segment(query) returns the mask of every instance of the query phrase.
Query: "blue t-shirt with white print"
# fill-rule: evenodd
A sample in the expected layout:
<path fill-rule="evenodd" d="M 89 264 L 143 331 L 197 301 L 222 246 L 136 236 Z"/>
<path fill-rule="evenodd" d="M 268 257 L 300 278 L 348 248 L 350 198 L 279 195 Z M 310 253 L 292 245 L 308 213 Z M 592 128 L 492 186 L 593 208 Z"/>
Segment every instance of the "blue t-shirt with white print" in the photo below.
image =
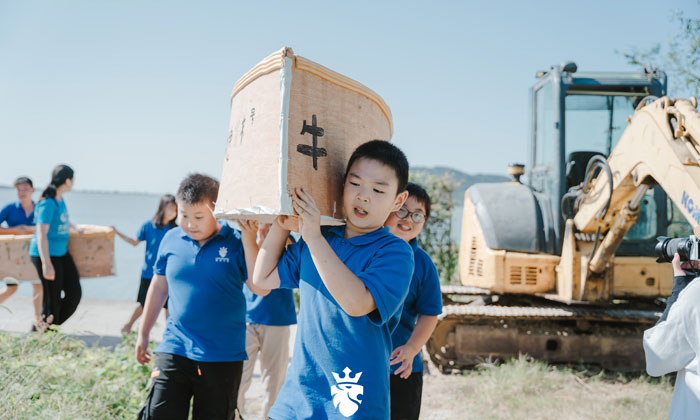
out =
<path fill-rule="evenodd" d="M 442 311 L 442 299 L 438 273 L 436 267 L 428 254 L 418 246 L 417 239 L 409 242 L 414 254 L 414 270 L 409 290 L 404 303 L 399 323 L 391 336 L 394 349 L 405 344 L 412 334 L 419 314 L 428 315 L 440 315 Z M 411 372 L 423 372 L 423 362 L 420 351 L 414 359 Z M 391 366 L 392 373 L 402 365 L 399 363 Z"/>
<path fill-rule="evenodd" d="M 245 319 L 246 305 L 242 289 L 247 276 L 244 253 L 240 233 L 227 225 L 223 225 L 218 233 L 201 246 L 179 227 L 171 229 L 162 239 L 154 269 L 155 274 L 166 277 L 169 297 L 168 306 L 169 312 L 163 337 L 155 352 L 175 354 L 197 361 L 208 362 L 246 361 L 245 337 L 246 329 Z"/>
<path fill-rule="evenodd" d="M 161 241 L 166 233 L 176 225 L 174 224 L 169 224 L 159 228 L 155 226 L 154 222 L 149 220 L 142 225 L 137 234 L 137 240 L 146 242 L 145 260 L 142 269 L 141 278 L 151 279 L 153 276 L 153 266 L 155 263 Z"/>
<path fill-rule="evenodd" d="M 345 226 L 322 227 L 322 234 L 338 257 L 365 285 L 374 298 L 377 308 L 368 315 L 353 317 L 344 312 L 325 286 L 313 262 L 310 252 L 303 239 L 287 248 L 277 265 L 282 288 L 300 288 L 300 315 L 292 361 L 283 387 L 268 416 L 274 419 L 389 419 L 390 402 L 389 391 L 389 358 L 391 350 L 391 332 L 398 322 L 402 303 L 408 291 L 413 267 L 413 252 L 408 244 L 390 233 L 386 227 L 370 233 L 348 239 L 344 238 Z"/>
<path fill-rule="evenodd" d="M 67 250 L 70 231 L 70 224 L 67 210 L 64 199 L 57 200 L 53 198 L 47 198 L 40 201 L 35 208 L 35 221 L 37 225 L 42 224 L 48 224 L 49 228 L 47 235 L 49 255 L 55 257 L 59 257 L 64 255 L 68 252 Z M 37 235 L 40 229 L 36 229 L 34 235 L 31 240 L 29 250 L 29 255 L 35 257 L 39 257 L 37 241 Z"/>

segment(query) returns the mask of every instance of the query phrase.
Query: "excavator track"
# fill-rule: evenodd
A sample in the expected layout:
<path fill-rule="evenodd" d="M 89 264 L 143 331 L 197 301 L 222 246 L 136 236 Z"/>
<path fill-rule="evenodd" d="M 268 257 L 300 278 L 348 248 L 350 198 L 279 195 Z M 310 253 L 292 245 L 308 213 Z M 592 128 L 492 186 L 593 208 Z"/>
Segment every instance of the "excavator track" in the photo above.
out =
<path fill-rule="evenodd" d="M 475 287 L 458 285 L 441 285 L 441 291 L 443 295 L 488 295 L 492 293 L 489 290 Z"/>
<path fill-rule="evenodd" d="M 484 304 L 478 305 L 446 305 L 433 334 L 426 346 L 431 359 L 442 372 L 473 367 L 484 362 L 516 358 L 521 354 L 526 354 L 536 359 L 554 363 L 576 364 L 581 363 L 599 365 L 607 369 L 623 371 L 644 369 L 644 356 L 642 342 L 643 331 L 653 325 L 662 313 L 649 309 L 597 307 L 589 305 L 576 306 L 554 303 L 546 306 L 504 306 Z"/>

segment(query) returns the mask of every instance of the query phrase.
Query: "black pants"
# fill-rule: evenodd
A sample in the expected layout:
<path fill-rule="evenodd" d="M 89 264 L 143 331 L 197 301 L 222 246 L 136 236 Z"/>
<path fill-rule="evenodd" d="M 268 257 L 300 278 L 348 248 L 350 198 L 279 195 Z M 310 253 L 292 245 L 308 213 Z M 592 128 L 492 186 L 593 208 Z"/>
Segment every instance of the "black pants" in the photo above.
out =
<path fill-rule="evenodd" d="M 420 411 L 423 381 L 422 372 L 414 372 L 406 379 L 401 378 L 397 375 L 390 374 L 391 414 L 391 420 L 418 420 Z"/>
<path fill-rule="evenodd" d="M 55 280 L 45 280 L 43 272 L 41 259 L 38 257 L 31 257 L 32 262 L 36 268 L 43 287 L 43 296 L 42 319 L 47 320 L 49 315 L 53 315 L 53 319 L 52 323 L 58 325 L 62 324 L 74 313 L 77 308 L 82 296 L 82 291 L 78 271 L 70 254 L 66 253 L 65 255 L 58 257 L 49 257 L 54 268 L 55 276 Z"/>
<path fill-rule="evenodd" d="M 137 297 L 137 301 L 143 309 L 145 306 L 145 302 L 150 284 L 152 280 L 151 278 L 146 278 L 142 277 L 140 280 L 140 285 Z M 163 306 L 166 310 L 168 307 L 168 298 Z"/>
<path fill-rule="evenodd" d="M 199 362 L 177 355 L 165 353 L 156 353 L 151 385 L 145 405 L 138 414 L 137 420 L 187 420 L 190 409 L 190 401 L 194 396 L 193 420 L 234 420 L 237 406 L 237 400 L 243 365 L 243 361 L 227 362 Z"/>

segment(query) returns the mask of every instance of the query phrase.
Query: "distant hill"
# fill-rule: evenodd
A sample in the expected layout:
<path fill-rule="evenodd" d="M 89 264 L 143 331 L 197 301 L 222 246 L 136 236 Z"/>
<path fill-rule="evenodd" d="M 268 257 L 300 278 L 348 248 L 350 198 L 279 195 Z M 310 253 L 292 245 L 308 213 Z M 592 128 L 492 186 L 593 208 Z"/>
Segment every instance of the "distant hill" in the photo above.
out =
<path fill-rule="evenodd" d="M 418 172 L 422 172 L 441 177 L 442 176 L 448 175 L 457 182 L 458 186 L 455 190 L 453 197 L 455 204 L 462 203 L 465 192 L 467 188 L 476 183 L 493 182 L 503 182 L 512 180 L 512 178 L 506 175 L 484 174 L 477 174 L 471 175 L 452 168 L 438 166 L 430 168 L 426 167 L 411 167 L 411 171 Z"/>
<path fill-rule="evenodd" d="M 468 174 L 452 168 L 440 166 L 434 167 L 411 167 L 411 172 L 421 172 L 440 177 L 448 175 L 458 183 L 453 196 L 456 205 L 461 205 L 466 189 L 472 185 L 477 183 L 492 182 L 502 182 L 509 181 L 513 178 L 505 175 L 487 174 Z M 77 192 L 99 194 L 124 194 L 145 195 L 156 194 L 154 193 L 139 191 L 92 190 L 74 190 Z M 14 186 L 0 184 L 0 189 L 14 189 Z M 37 187 L 37 194 L 42 191 L 44 187 Z"/>

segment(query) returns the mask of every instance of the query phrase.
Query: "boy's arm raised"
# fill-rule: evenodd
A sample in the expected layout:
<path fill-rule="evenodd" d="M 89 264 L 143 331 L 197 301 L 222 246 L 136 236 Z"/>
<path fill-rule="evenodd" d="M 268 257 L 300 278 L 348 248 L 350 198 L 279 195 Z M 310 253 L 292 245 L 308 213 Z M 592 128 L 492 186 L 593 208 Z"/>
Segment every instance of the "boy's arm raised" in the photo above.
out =
<path fill-rule="evenodd" d="M 253 283 L 254 270 L 259 249 L 256 238 L 258 229 L 258 225 L 257 222 L 250 220 L 237 220 L 238 224 L 241 229 L 241 240 L 243 245 L 247 274 L 247 279 L 245 283 L 252 292 L 257 295 L 264 296 L 270 293 L 270 290 L 258 287 Z"/>
<path fill-rule="evenodd" d="M 168 288 L 165 276 L 158 275 L 154 275 L 152 281 L 148 290 L 142 316 L 142 320 L 137 339 L 135 352 L 137 361 L 142 365 L 149 362 L 151 358 L 151 354 L 148 350 L 150 332 L 160 312 L 163 307 L 168 296 Z"/>
<path fill-rule="evenodd" d="M 280 287 L 280 279 L 277 267 L 279 261 L 290 233 L 290 231 L 283 228 L 282 225 L 285 216 L 278 216 L 269 231 L 259 250 L 255 264 L 255 268 L 253 272 L 253 283 L 256 287 L 264 289 L 276 289 Z"/>
<path fill-rule="evenodd" d="M 312 197 L 301 189 L 296 189 L 293 198 L 293 206 L 300 216 L 300 231 L 308 247 L 316 268 L 325 286 L 341 307 L 348 315 L 357 317 L 366 315 L 377 309 L 376 303 L 371 293 L 362 280 L 355 275 L 337 256 L 321 233 L 320 228 L 320 212 Z"/>

